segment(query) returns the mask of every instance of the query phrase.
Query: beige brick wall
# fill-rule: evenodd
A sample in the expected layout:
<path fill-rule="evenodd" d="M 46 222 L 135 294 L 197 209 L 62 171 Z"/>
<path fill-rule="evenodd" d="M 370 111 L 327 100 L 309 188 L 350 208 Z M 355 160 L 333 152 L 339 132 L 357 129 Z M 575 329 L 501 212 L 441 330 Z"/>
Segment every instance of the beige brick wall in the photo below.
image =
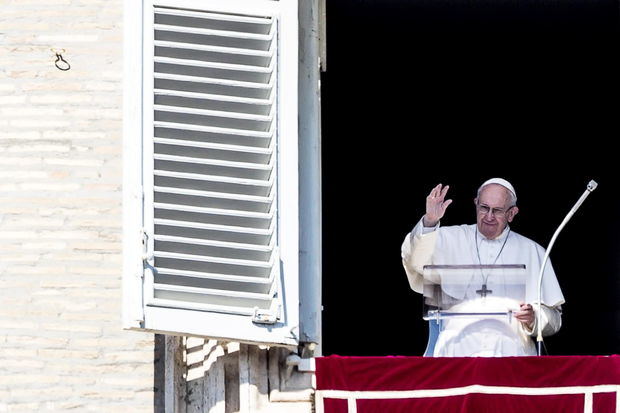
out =
<path fill-rule="evenodd" d="M 0 0 L 0 247 L 0 411 L 75 411 L 130 412 L 153 411 L 153 335 L 123 331 L 121 325 L 122 57 L 122 0 Z M 51 48 L 64 49 L 63 57 L 72 65 L 71 70 L 64 72 L 55 68 Z"/>

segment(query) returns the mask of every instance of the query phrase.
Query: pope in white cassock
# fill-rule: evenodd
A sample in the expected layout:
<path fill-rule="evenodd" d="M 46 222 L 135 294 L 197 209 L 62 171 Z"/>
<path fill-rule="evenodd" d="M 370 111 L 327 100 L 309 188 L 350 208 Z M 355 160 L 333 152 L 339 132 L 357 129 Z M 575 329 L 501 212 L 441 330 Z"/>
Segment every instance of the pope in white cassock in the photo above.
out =
<path fill-rule="evenodd" d="M 450 276 L 445 275 L 441 287 L 444 296 L 452 296 L 455 304 L 450 310 L 458 312 L 477 312 L 484 308 L 499 308 L 511 310 L 514 318 L 509 322 L 502 318 L 457 318 L 443 321 L 432 355 L 438 357 L 476 356 L 480 357 L 537 355 L 533 338 L 536 333 L 537 311 L 541 311 L 543 336 L 555 334 L 561 326 L 561 308 L 564 298 L 549 260 L 543 273 L 542 296 L 542 305 L 538 305 L 538 276 L 545 252 L 539 244 L 511 230 L 509 225 L 518 213 L 516 192 L 509 182 L 500 178 L 492 178 L 481 185 L 474 201 L 477 215 L 477 224 L 441 227 L 440 222 L 452 200 L 445 200 L 449 186 L 437 185 L 426 198 L 426 213 L 404 240 L 401 251 L 404 266 L 412 290 L 427 296 L 428 285 L 436 282 L 424 267 L 430 265 L 460 264 L 480 268 L 505 266 L 518 264 L 525 268 L 521 275 L 523 291 L 519 300 L 507 298 L 506 276 L 493 271 L 473 270 L 460 275 L 459 282 L 449 287 Z"/>

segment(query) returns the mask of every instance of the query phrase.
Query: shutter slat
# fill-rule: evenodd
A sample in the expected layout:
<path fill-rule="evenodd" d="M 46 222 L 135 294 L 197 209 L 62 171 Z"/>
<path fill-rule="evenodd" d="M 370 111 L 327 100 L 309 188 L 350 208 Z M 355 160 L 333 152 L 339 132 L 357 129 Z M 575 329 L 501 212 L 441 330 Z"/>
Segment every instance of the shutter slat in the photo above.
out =
<path fill-rule="evenodd" d="M 167 219 L 162 219 L 156 218 L 154 221 L 156 225 L 166 225 L 170 226 L 191 228 L 200 229 L 215 230 L 253 235 L 273 235 L 273 228 L 265 229 L 242 227 L 226 226 L 193 222 L 189 222 Z"/>
<path fill-rule="evenodd" d="M 226 274 L 231 275 L 244 276 L 254 278 L 268 278 L 270 273 L 270 267 L 251 266 L 231 263 L 223 263 L 205 259 L 203 260 L 198 260 L 186 258 L 161 256 L 155 256 L 155 265 L 158 267 L 173 267 L 181 270 L 209 272 Z M 174 282 L 171 284 L 179 284 Z"/>
<path fill-rule="evenodd" d="M 156 24 L 154 26 L 155 30 L 162 31 L 167 31 L 179 33 L 187 33 L 203 35 L 227 37 L 242 39 L 248 39 L 266 41 L 270 41 L 274 38 L 272 34 L 257 34 L 244 32 L 240 32 L 221 30 L 206 29 L 202 28 L 183 26 Z"/>
<path fill-rule="evenodd" d="M 162 57 L 173 58 L 184 60 L 194 60 L 225 64 L 233 64 L 250 67 L 269 67 L 274 56 L 271 51 L 258 50 L 217 46 L 210 46 L 198 45 L 191 43 L 187 43 L 171 41 L 156 41 L 155 44 L 157 55 Z"/>
<path fill-rule="evenodd" d="M 153 298 L 148 305 L 154 306 L 183 309 L 201 311 L 218 312 L 228 314 L 234 314 L 250 316 L 254 315 L 254 310 L 243 306 L 234 306 L 227 303 L 223 305 L 219 305 L 200 303 L 190 302 L 181 300 L 171 299 Z"/>
<path fill-rule="evenodd" d="M 168 93 L 155 93 L 155 103 L 158 110 L 167 110 L 166 107 L 175 108 L 176 106 L 178 112 L 185 108 L 212 111 L 203 113 L 213 116 L 219 116 L 237 118 L 252 118 L 252 116 L 262 116 L 267 118 L 257 120 L 270 120 L 274 117 L 271 112 L 273 109 L 271 102 L 260 103 L 252 102 L 240 102 L 229 99 L 222 99 L 214 98 L 210 99 L 202 97 L 201 98 L 185 96 L 175 95 Z"/>
<path fill-rule="evenodd" d="M 204 175 L 192 173 L 173 172 L 161 170 L 155 170 L 153 175 L 158 176 L 184 179 L 202 181 L 207 181 L 240 185 L 263 187 L 269 187 L 273 184 L 272 180 L 265 181 L 261 180 L 254 180 L 239 178 L 220 176 L 208 175 Z"/>
<path fill-rule="evenodd" d="M 165 241 L 178 243 L 182 243 L 212 246 L 251 251 L 268 252 L 273 249 L 273 245 L 262 245 L 244 244 L 211 240 L 181 237 L 162 235 L 157 235 L 154 237 L 156 241 Z"/>
<path fill-rule="evenodd" d="M 186 146 L 194 148 L 202 148 L 232 151 L 241 152 L 263 154 L 268 155 L 273 152 L 272 148 L 260 148 L 248 146 L 232 145 L 221 144 L 206 142 L 193 141 L 173 139 L 161 138 L 156 137 L 153 142 L 178 146 Z"/>
<path fill-rule="evenodd" d="M 188 91 L 183 91 L 163 89 L 154 89 L 155 95 L 164 96 L 170 96 L 190 98 L 196 99 L 215 100 L 223 102 L 230 102 L 250 104 L 261 105 L 269 105 L 273 104 L 273 99 L 265 99 L 247 98 L 234 96 L 230 96 L 214 94 L 200 93 Z"/>
<path fill-rule="evenodd" d="M 186 242 L 182 243 L 174 241 L 166 241 L 156 240 L 155 247 L 158 250 L 173 253 L 179 253 L 192 255 L 217 256 L 222 258 L 252 260 L 264 262 L 270 262 L 272 257 L 273 252 L 270 248 L 266 251 L 260 251 L 248 249 L 243 249 L 201 244 L 196 242 Z M 196 241 L 202 241 L 198 239 L 193 239 Z"/>
<path fill-rule="evenodd" d="M 273 287 L 275 286 L 274 280 L 275 274 L 273 273 L 268 277 L 263 278 L 251 277 L 246 277 L 222 274 L 206 273 L 201 273 L 193 271 L 185 271 L 164 269 L 157 272 L 155 277 L 156 283 L 191 287 L 206 288 L 216 290 L 223 290 L 273 295 L 276 292 Z"/>
<path fill-rule="evenodd" d="M 198 197 L 219 198 L 232 201 L 242 201 L 271 204 L 273 200 L 273 194 L 267 197 L 253 196 L 243 195 L 239 194 L 221 193 L 186 189 L 174 187 L 162 187 L 154 186 L 155 192 L 162 192 L 173 194 L 192 196 Z"/>
<path fill-rule="evenodd" d="M 253 120 L 265 122 L 270 121 L 274 118 L 270 115 L 266 116 L 236 112 L 230 112 L 200 109 L 185 107 L 179 107 L 156 104 L 154 106 L 156 110 L 160 111 L 181 113 L 186 114 L 203 115 L 241 119 Z"/>
<path fill-rule="evenodd" d="M 177 75 L 173 74 L 169 76 L 163 74 L 154 78 L 154 85 L 158 90 L 200 93 L 216 96 L 221 100 L 228 98 L 251 99 L 269 100 L 272 105 L 275 93 L 272 93 L 274 88 L 272 84 L 230 82 L 216 82 L 209 78 L 191 76 Z"/>
<path fill-rule="evenodd" d="M 266 169 L 253 167 L 247 168 L 242 166 L 238 166 L 239 162 L 235 162 L 235 165 L 226 165 L 227 160 L 220 163 L 212 162 L 184 162 L 168 160 L 156 159 L 155 166 L 156 170 L 174 171 L 186 173 L 192 173 L 205 174 L 213 176 L 227 176 L 265 181 L 269 180 L 272 172 L 271 167 Z M 264 165 L 268 167 L 270 165 Z"/>
<path fill-rule="evenodd" d="M 189 206 L 178 204 L 167 204 L 154 202 L 155 209 L 166 209 L 176 211 L 182 211 L 198 213 L 209 214 L 226 215 L 230 216 L 263 219 L 272 219 L 274 214 L 272 213 L 261 213 L 245 211 L 218 209 L 205 207 Z"/>
<path fill-rule="evenodd" d="M 214 165 L 233 168 L 254 169 L 260 171 L 270 171 L 273 167 L 272 163 L 266 165 L 264 164 L 253 164 L 240 162 L 226 161 L 222 161 L 215 159 L 196 158 L 184 156 L 161 154 L 157 154 L 153 156 L 155 160 L 167 161 L 181 163 L 185 163 L 205 165 Z"/>
<path fill-rule="evenodd" d="M 159 219 L 168 219 L 178 221 L 185 221 L 193 223 L 211 224 L 216 225 L 249 228 L 255 228 L 266 229 L 270 227 L 272 220 L 270 219 L 243 217 L 231 214 L 228 215 L 219 213 L 215 214 L 198 213 L 181 211 L 178 209 L 167 209 L 155 208 L 155 217 Z"/>
<path fill-rule="evenodd" d="M 258 284 L 270 286 L 273 282 L 273 277 L 265 278 L 253 278 L 242 276 L 229 275 L 225 274 L 208 273 L 193 271 L 187 271 L 162 267 L 158 269 L 158 273 L 161 274 L 183 277 L 187 277 L 191 279 L 204 279 L 249 284 Z"/>
<path fill-rule="evenodd" d="M 176 187 L 193 190 L 216 192 L 267 197 L 274 191 L 274 186 L 265 185 L 265 186 L 220 180 L 217 176 L 211 175 L 202 180 L 198 179 L 177 178 L 169 176 L 162 176 L 162 173 L 155 175 L 155 185 L 166 187 Z"/>
<path fill-rule="evenodd" d="M 211 65 L 206 65 L 199 61 L 194 64 L 187 64 L 190 62 L 179 59 L 172 59 L 178 62 L 158 61 L 161 59 L 155 59 L 155 68 L 158 72 L 179 75 L 192 76 L 211 79 L 216 78 L 231 81 L 249 83 L 259 83 L 268 84 L 272 79 L 272 74 L 268 71 L 264 71 L 248 66 L 241 66 L 235 67 L 232 65 L 227 66 L 215 64 Z"/>
<path fill-rule="evenodd" d="M 228 47 L 233 49 L 240 48 L 244 49 L 263 50 L 263 51 L 273 49 L 275 44 L 275 32 L 272 30 L 268 32 L 259 33 L 248 31 L 243 31 L 235 30 L 235 27 L 209 27 L 203 24 L 182 25 L 188 22 L 188 19 L 168 19 L 168 22 L 163 22 L 160 17 L 160 21 L 155 23 L 155 40 L 162 41 L 172 41 L 212 46 Z M 193 23 L 197 20 L 189 20 Z"/>
<path fill-rule="evenodd" d="M 237 131 L 260 131 L 267 132 L 272 128 L 273 122 L 269 119 L 262 120 L 260 119 L 243 119 L 243 116 L 234 117 L 230 116 L 223 117 L 215 115 L 203 114 L 197 114 L 179 111 L 164 111 L 160 110 L 155 112 L 155 122 L 175 122 L 185 124 L 214 127 L 219 128 L 230 128 Z"/>
<path fill-rule="evenodd" d="M 154 123 L 154 127 L 167 127 L 182 130 L 202 132 L 208 132 L 252 137 L 261 138 L 269 138 L 273 135 L 271 131 L 254 131 L 220 127 L 206 126 L 176 122 L 156 121 Z"/>
<path fill-rule="evenodd" d="M 175 268 L 174 273 L 164 266 L 165 270 L 155 273 L 154 282 L 160 284 L 167 284 L 175 286 L 179 286 L 203 288 L 217 290 L 225 290 L 237 292 L 254 293 L 275 295 L 277 291 L 275 280 L 277 272 L 273 271 L 262 276 L 248 276 L 232 275 L 212 272 L 208 273 L 194 271 L 176 270 Z"/>
<path fill-rule="evenodd" d="M 264 309 L 268 308 L 272 300 L 266 299 L 259 299 L 245 298 L 212 294 L 209 295 L 186 292 L 171 291 L 156 289 L 155 292 L 155 297 L 157 298 L 177 300 L 187 302 L 191 302 L 193 301 L 200 304 L 206 301 L 211 305 L 228 306 L 239 307 L 237 306 L 250 307 L 257 307 L 260 309 Z"/>
<path fill-rule="evenodd" d="M 225 14 L 191 10 L 165 8 L 156 6 L 155 9 L 155 14 L 160 15 L 176 16 L 197 18 L 203 20 L 212 20 L 216 22 L 233 22 L 269 26 L 269 30 L 272 22 L 270 18 L 230 14 Z"/>
<path fill-rule="evenodd" d="M 272 145 L 272 136 L 253 136 L 246 134 L 234 134 L 200 130 L 193 130 L 170 127 L 170 125 L 166 126 L 156 126 L 154 133 L 154 137 L 182 140 L 221 144 L 226 144 L 242 146 L 265 148 Z"/>
<path fill-rule="evenodd" d="M 254 316 L 254 308 L 271 311 L 282 306 L 278 293 L 280 261 L 277 243 L 276 120 L 277 54 L 277 21 L 269 16 L 258 17 L 155 7 L 153 116 L 154 124 L 152 171 L 154 180 L 152 205 L 154 220 L 153 248 L 154 266 L 153 296 L 148 304 Z"/>
<path fill-rule="evenodd" d="M 155 218 L 170 219 L 177 221 L 189 221 L 195 223 L 202 223 L 220 225 L 228 225 L 238 227 L 260 228 L 265 229 L 269 228 L 274 217 L 273 211 L 266 213 L 247 211 L 232 209 L 223 209 L 189 206 L 181 204 L 165 204 L 155 203 Z"/>
<path fill-rule="evenodd" d="M 242 231 L 228 230 L 228 228 L 211 227 L 201 228 L 169 220 L 157 220 L 155 228 L 156 232 L 162 235 L 179 236 L 200 239 L 208 239 L 216 241 L 229 242 L 242 244 L 269 245 L 275 238 L 274 233 L 267 231 L 262 233 L 247 231 Z M 205 271 L 199 269 L 198 271 Z"/>
<path fill-rule="evenodd" d="M 272 296 L 271 294 L 264 294 L 248 292 L 230 291 L 202 288 L 196 287 L 180 286 L 165 284 L 154 284 L 154 288 L 157 290 L 166 291 L 171 291 L 189 293 L 209 295 L 215 295 L 233 298 L 242 298 L 260 300 L 271 300 Z"/>
<path fill-rule="evenodd" d="M 263 197 L 254 197 L 234 196 L 236 194 L 207 192 L 203 191 L 184 190 L 176 188 L 155 187 L 154 201 L 156 202 L 195 206 L 201 207 L 206 205 L 212 208 L 226 209 L 253 212 L 268 213 L 273 207 L 273 187 L 269 196 Z"/>
<path fill-rule="evenodd" d="M 237 71 L 240 72 L 251 72 L 259 75 L 272 73 L 272 67 L 251 66 L 247 65 L 231 64 L 215 62 L 210 62 L 199 60 L 182 59 L 163 57 L 157 57 L 153 59 L 157 63 L 180 66 L 193 66 L 203 68 L 207 68 L 220 69 L 224 71 L 233 72 Z"/>
<path fill-rule="evenodd" d="M 189 75 L 174 73 L 169 73 L 161 72 L 159 73 L 155 73 L 154 77 L 155 79 L 168 80 L 183 82 L 202 83 L 210 85 L 219 85 L 228 86 L 235 89 L 240 93 L 245 89 L 249 89 L 270 90 L 273 86 L 273 79 L 270 83 L 243 81 L 223 78 L 214 78 L 205 76 Z"/>
<path fill-rule="evenodd" d="M 267 268 L 271 268 L 272 264 L 271 262 L 255 261 L 236 259 L 230 259 L 219 257 L 193 255 L 189 254 L 173 253 L 162 251 L 156 251 L 154 254 L 155 257 L 168 258 L 182 260 L 217 263 L 222 264 L 227 264 L 246 267 Z"/>
<path fill-rule="evenodd" d="M 190 163 L 156 160 L 155 167 L 157 170 L 168 171 L 176 171 L 186 173 L 191 173 L 206 174 L 210 176 L 226 176 L 244 179 L 250 179 L 264 181 L 268 181 L 272 172 L 270 169 L 264 170 L 253 168 L 234 167 L 222 165 L 205 163 L 205 164 Z"/>

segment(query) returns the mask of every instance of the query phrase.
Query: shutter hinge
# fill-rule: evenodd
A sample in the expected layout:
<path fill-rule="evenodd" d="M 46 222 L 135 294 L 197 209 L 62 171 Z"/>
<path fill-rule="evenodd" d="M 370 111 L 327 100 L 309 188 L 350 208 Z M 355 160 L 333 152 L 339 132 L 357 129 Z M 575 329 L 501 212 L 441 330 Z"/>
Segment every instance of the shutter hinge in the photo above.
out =
<path fill-rule="evenodd" d="M 279 305 L 276 311 L 270 309 L 266 310 L 264 309 L 260 309 L 257 307 L 254 308 L 254 313 L 252 318 L 252 322 L 259 324 L 274 324 L 278 321 L 279 317 L 280 309 Z"/>
<path fill-rule="evenodd" d="M 143 227 L 140 231 L 141 235 L 142 251 L 142 257 L 141 255 L 142 261 L 146 264 L 148 264 L 148 261 L 152 260 L 153 256 L 153 253 L 149 251 L 149 238 L 148 234 L 144 228 Z"/>

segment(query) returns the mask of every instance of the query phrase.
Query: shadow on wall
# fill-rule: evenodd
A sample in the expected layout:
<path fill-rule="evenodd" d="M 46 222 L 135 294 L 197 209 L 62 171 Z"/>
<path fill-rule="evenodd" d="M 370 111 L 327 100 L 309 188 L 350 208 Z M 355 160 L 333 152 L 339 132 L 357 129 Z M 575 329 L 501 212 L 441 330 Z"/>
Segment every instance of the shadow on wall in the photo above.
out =
<path fill-rule="evenodd" d="M 285 348 L 225 342 L 192 337 L 180 337 L 157 335 L 156 342 L 155 376 L 156 388 L 154 405 L 156 413 L 165 413 L 166 404 L 172 404 L 175 412 L 213 412 L 232 413 L 242 411 L 280 411 L 290 413 L 310 413 L 312 392 L 311 374 L 297 372 L 292 366 L 287 366 L 286 361 L 291 351 Z"/>

